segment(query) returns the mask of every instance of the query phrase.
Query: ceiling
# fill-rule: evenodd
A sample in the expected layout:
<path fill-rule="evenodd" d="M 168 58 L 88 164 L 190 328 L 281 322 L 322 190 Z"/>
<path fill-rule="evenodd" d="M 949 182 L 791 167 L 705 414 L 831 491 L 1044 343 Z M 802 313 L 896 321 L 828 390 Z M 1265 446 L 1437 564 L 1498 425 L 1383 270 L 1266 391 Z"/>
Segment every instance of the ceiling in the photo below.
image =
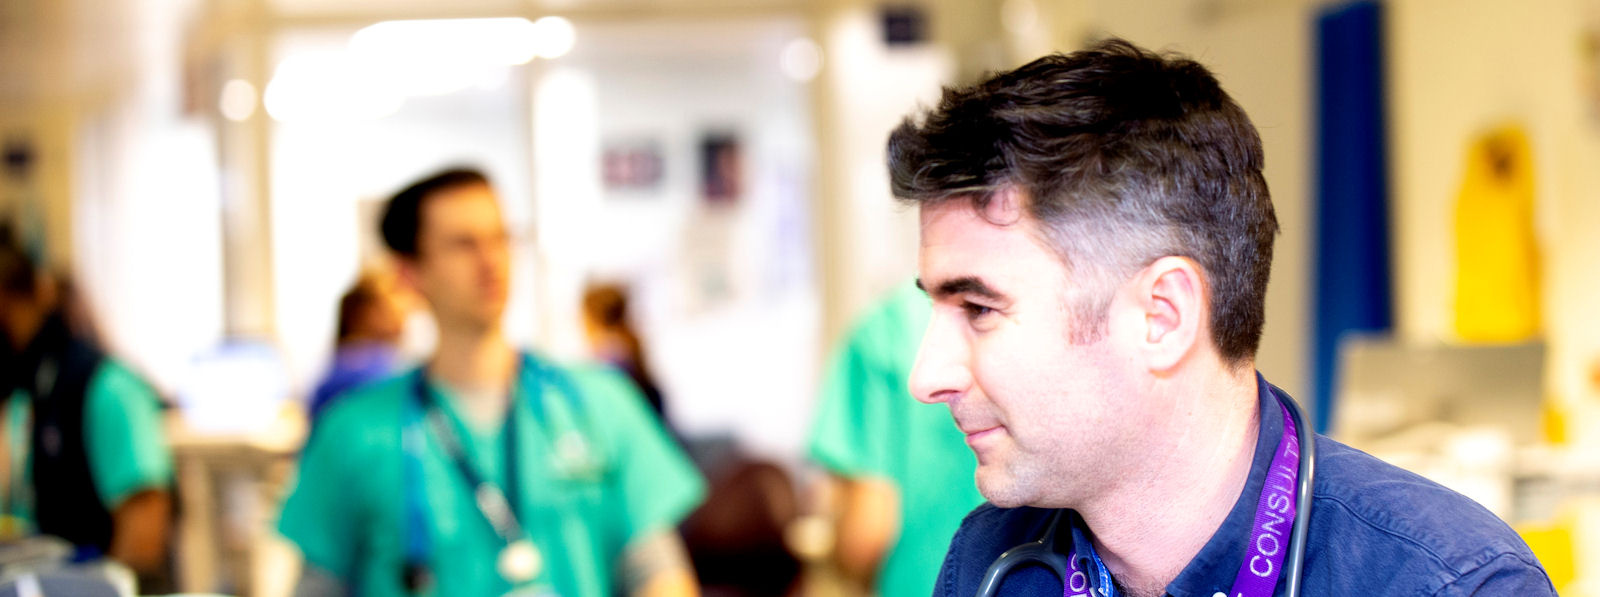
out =
<path fill-rule="evenodd" d="M 634 21 L 656 17 L 761 16 L 796 15 L 814 0 L 455 0 L 447 3 L 434 0 L 0 0 L 0 122 L 14 118 L 27 107 L 93 96 L 128 87 L 148 77 L 151 68 L 178 68 L 184 39 L 197 15 L 245 8 L 258 1 L 279 28 L 325 25 L 352 25 L 376 20 L 433 17 L 561 14 L 579 20 Z"/>

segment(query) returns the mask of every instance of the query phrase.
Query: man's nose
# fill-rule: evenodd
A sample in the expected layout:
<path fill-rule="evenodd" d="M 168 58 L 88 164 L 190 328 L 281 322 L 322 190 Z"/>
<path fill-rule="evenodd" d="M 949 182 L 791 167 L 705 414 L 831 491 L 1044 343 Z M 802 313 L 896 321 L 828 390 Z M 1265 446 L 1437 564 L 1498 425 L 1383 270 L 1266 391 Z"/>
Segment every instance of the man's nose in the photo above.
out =
<path fill-rule="evenodd" d="M 966 338 L 954 326 L 940 320 L 940 315 L 936 313 L 924 335 L 908 384 L 908 389 L 917 400 L 929 404 L 946 402 L 964 394 L 973 383 L 968 361 L 969 351 Z"/>
<path fill-rule="evenodd" d="M 486 240 L 477 243 L 475 254 L 479 265 L 489 270 L 496 270 L 510 262 L 510 249 L 507 244 L 496 240 Z"/>

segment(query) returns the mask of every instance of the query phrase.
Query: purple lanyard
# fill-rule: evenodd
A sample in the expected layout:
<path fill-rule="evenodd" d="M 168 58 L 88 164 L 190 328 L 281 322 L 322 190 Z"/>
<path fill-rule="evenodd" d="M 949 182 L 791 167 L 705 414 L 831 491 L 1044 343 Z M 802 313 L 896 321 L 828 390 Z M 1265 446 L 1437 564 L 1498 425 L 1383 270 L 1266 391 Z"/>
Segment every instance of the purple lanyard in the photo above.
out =
<path fill-rule="evenodd" d="M 1268 471 L 1257 506 L 1247 551 L 1228 596 L 1233 597 L 1272 597 L 1289 550 L 1290 536 L 1296 513 L 1296 489 L 1298 485 L 1300 444 L 1298 430 L 1286 406 L 1279 403 L 1284 422 L 1284 430 Z M 1079 526 L 1073 525 L 1073 548 L 1069 555 L 1068 578 L 1064 579 L 1063 597 L 1116 597 L 1116 592 L 1109 574 Z M 1089 554 L 1080 560 L 1077 549 L 1080 544 L 1086 546 Z"/>
<path fill-rule="evenodd" d="M 1270 597 L 1275 589 L 1290 546 L 1290 535 L 1296 515 L 1296 489 L 1298 485 L 1300 446 L 1298 430 L 1285 405 L 1279 403 L 1285 425 L 1283 433 L 1267 474 L 1257 507 L 1247 552 L 1228 595 L 1235 597 Z"/>

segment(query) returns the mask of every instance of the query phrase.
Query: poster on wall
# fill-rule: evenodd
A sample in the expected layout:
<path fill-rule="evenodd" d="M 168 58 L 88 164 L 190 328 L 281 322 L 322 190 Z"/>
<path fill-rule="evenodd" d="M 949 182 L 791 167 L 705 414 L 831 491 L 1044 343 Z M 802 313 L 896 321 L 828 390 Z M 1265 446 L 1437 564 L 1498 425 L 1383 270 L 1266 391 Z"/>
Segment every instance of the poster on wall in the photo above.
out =
<path fill-rule="evenodd" d="M 713 206 L 726 206 L 737 204 L 743 191 L 742 152 L 741 141 L 737 135 L 724 131 L 702 133 L 699 145 L 699 166 L 702 196 L 706 204 Z"/>
<path fill-rule="evenodd" d="M 606 141 L 603 145 L 601 170 L 604 188 L 607 193 L 652 194 L 659 190 L 663 180 L 664 160 L 659 141 L 653 138 L 633 138 Z"/>

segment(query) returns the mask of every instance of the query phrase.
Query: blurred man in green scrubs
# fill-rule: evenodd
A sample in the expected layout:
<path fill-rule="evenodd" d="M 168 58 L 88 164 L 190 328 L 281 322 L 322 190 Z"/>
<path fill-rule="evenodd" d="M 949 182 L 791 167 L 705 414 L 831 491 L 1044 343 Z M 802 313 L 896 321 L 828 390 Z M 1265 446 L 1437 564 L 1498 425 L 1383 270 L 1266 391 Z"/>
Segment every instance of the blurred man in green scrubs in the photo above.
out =
<path fill-rule="evenodd" d="M 862 316 L 831 361 L 810 440 L 810 456 L 840 479 L 835 559 L 841 571 L 864 588 L 886 597 L 925 597 L 933 592 L 933 585 L 950 540 L 966 513 L 984 501 L 973 483 L 976 461 L 946 412 L 922 407 L 910 394 L 906 384 L 932 311 L 928 297 L 908 281 Z"/>
<path fill-rule="evenodd" d="M 596 366 L 557 366 L 545 358 L 515 351 L 500 329 L 509 286 L 509 243 L 498 200 L 482 173 L 454 169 L 419 181 L 391 198 L 382 219 L 383 238 L 398 258 L 402 279 L 424 296 L 438 325 L 438 348 L 423 367 L 350 393 L 325 411 L 304 451 L 295 487 L 285 504 L 278 528 L 301 549 L 306 564 L 297 592 L 303 595 L 460 595 L 665 596 L 696 595 L 699 591 L 674 526 L 703 498 L 703 480 L 654 419 L 636 389 L 622 376 Z"/>
<path fill-rule="evenodd" d="M 9 227 L 0 228 L 0 543 L 45 534 L 73 543 L 75 560 L 116 559 L 147 579 L 164 573 L 171 516 L 172 456 L 163 431 L 160 402 L 153 390 L 121 363 L 100 351 L 91 340 L 74 335 L 66 320 L 56 281 L 42 269 Z"/>

